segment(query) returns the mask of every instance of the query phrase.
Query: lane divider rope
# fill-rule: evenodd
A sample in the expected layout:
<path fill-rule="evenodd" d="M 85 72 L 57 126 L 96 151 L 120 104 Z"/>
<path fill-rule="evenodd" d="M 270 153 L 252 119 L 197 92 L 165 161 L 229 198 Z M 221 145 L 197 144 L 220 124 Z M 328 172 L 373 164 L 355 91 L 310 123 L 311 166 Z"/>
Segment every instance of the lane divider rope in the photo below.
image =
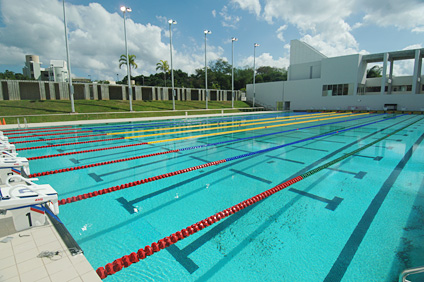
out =
<path fill-rule="evenodd" d="M 44 172 L 34 173 L 28 176 L 31 178 L 43 176 L 66 172 L 88 168 L 122 162 L 161 155 L 171 153 L 196 149 L 224 144 L 229 143 L 238 142 L 257 138 L 270 136 L 300 130 L 307 129 L 329 125 L 334 124 L 351 121 L 367 118 L 371 117 L 369 116 L 358 118 L 322 124 L 304 127 L 302 128 L 288 130 L 277 132 L 265 134 L 235 139 L 229 140 L 213 143 L 211 143 L 183 148 L 145 155 L 138 156 L 121 159 L 85 165 L 70 168 L 58 169 Z M 28 160 L 32 160 L 29 157 Z M 379 114 L 378 116 L 384 114 Z"/>
<path fill-rule="evenodd" d="M 166 139 L 154 141 L 144 142 L 147 144 L 153 144 L 181 140 L 213 136 L 229 134 L 239 132 L 258 130 L 267 128 L 280 127 L 291 125 L 307 123 L 311 122 L 322 121 L 332 119 L 364 115 L 368 115 L 368 113 L 363 113 L 359 114 L 333 117 L 331 118 L 323 118 L 314 120 L 310 120 L 298 122 L 280 124 L 268 126 L 244 129 L 229 131 L 220 132 L 207 134 L 182 137 L 170 139 Z M 59 144 L 42 146 L 22 148 L 16 149 L 17 151 L 26 150 L 38 149 L 43 148 L 61 146 L 65 146 L 84 143 L 97 142 L 113 140 L 139 138 L 137 137 L 122 137 L 118 138 L 90 141 Z M 53 157 L 62 156 L 67 153 L 63 154 L 59 154 L 44 156 L 36 157 L 31 159 L 37 159 Z M 82 153 L 91 152 L 86 150 L 81 152 Z M 26 158 L 29 160 L 31 158 Z M 78 152 L 73 153 L 77 154 Z M 179 132 L 175 132 L 176 134 Z"/>
<path fill-rule="evenodd" d="M 56 144 L 39 146 L 32 147 L 20 148 L 16 149 L 16 151 L 32 150 L 37 149 L 53 147 L 68 146 L 73 145 L 90 143 L 101 142 L 109 141 L 122 140 L 124 139 L 124 137 L 120 137 L 118 138 L 104 139 L 98 140 L 84 141 L 69 143 Z"/>
<path fill-rule="evenodd" d="M 311 115 L 311 114 L 304 115 L 290 116 L 277 117 L 269 118 L 258 119 L 248 120 L 234 121 L 224 122 L 210 123 L 206 124 L 192 125 L 173 127 L 146 129 L 133 131 L 115 132 L 111 133 L 107 133 L 107 135 L 112 135 L 129 134 L 143 132 L 147 132 L 167 130 L 180 129 L 187 128 L 202 127 L 213 126 L 217 125 L 220 126 L 228 124 L 245 123 L 247 124 L 242 126 L 249 126 L 251 121 L 263 121 L 276 122 L 283 119 L 301 119 L 298 117 L 305 118 L 314 118 L 318 116 L 324 116 L 335 115 L 332 111 L 331 113 L 324 113 Z M 252 123 L 252 125 L 259 124 L 257 123 Z M 233 126 L 238 126 L 237 124 Z"/>
<path fill-rule="evenodd" d="M 111 263 L 109 263 L 102 267 L 97 268 L 96 272 L 101 279 L 105 279 L 107 276 L 112 275 L 131 265 L 140 261 L 151 255 L 176 243 L 181 240 L 190 236 L 205 228 L 210 226 L 256 203 L 261 201 L 282 190 L 318 172 L 369 147 L 406 128 L 419 121 L 418 120 L 401 128 L 347 154 L 296 177 L 254 196 L 220 212 L 214 214 L 202 220 L 159 240 L 138 250 L 115 260 Z"/>
<path fill-rule="evenodd" d="M 74 136 L 63 137 L 55 138 L 44 139 L 36 140 L 30 140 L 13 142 L 13 144 L 17 144 L 30 143 L 48 141 L 59 140 L 68 139 L 72 139 L 85 138 L 92 137 L 105 136 L 108 134 L 94 134 L 92 135 Z"/>
<path fill-rule="evenodd" d="M 227 162 L 267 152 L 288 146 L 312 140 L 323 137 L 328 136 L 355 129 L 360 128 L 372 124 L 378 123 L 387 120 L 387 119 L 379 121 L 372 122 L 357 126 L 332 132 L 311 137 L 276 146 L 261 150 L 240 155 L 216 161 L 211 162 L 204 164 L 179 170 L 172 172 L 159 175 L 119 185 L 114 186 L 96 191 L 83 194 L 59 200 L 59 205 L 64 205 L 70 203 L 79 201 L 90 198 L 124 189 L 139 185 L 150 182 L 156 181 L 165 178 L 196 170 L 203 168 L 220 164 L 224 162 Z"/>

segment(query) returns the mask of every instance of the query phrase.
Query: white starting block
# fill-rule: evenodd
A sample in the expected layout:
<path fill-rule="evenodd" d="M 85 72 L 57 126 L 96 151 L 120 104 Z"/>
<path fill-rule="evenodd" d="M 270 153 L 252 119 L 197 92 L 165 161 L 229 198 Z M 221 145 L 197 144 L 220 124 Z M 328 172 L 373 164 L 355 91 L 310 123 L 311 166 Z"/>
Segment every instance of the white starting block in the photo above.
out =
<path fill-rule="evenodd" d="M 22 157 L 17 157 L 16 154 L 12 154 L 6 151 L 2 151 L 1 153 L 3 157 L 0 157 L 0 185 L 4 185 L 9 176 L 17 175 L 21 175 L 27 178 L 30 174 L 29 163 L 27 159 Z M 21 181 L 21 179 L 12 179 L 9 181 Z"/>
<path fill-rule="evenodd" d="M 4 151 L 8 152 L 12 154 L 16 154 L 16 149 L 15 145 L 8 143 L 10 142 L 0 140 L 0 151 Z"/>
<path fill-rule="evenodd" d="M 46 220 L 46 212 L 50 212 L 42 204 L 47 204 L 52 212 L 56 215 L 59 213 L 57 192 L 48 184 L 38 185 L 33 183 L 31 180 L 39 180 L 37 179 L 26 179 L 19 175 L 14 175 L 7 178 L 5 185 L 0 185 L 0 214 L 5 214 L 8 210 L 12 213 L 13 220 L 16 231 L 20 231 L 26 229 L 36 226 L 41 226 L 45 224 Z"/>
<path fill-rule="evenodd" d="M 0 131 L 0 139 L 1 141 L 5 141 L 8 142 L 8 138 L 6 135 L 5 137 L 2 131 Z"/>

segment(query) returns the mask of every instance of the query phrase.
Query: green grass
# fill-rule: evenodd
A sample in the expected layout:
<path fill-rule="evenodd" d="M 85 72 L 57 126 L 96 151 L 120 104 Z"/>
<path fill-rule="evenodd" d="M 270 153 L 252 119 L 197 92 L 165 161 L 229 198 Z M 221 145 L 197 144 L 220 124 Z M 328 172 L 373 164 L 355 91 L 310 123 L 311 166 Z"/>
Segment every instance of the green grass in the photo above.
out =
<path fill-rule="evenodd" d="M 129 108 L 129 101 L 113 100 L 75 100 L 75 110 L 78 114 L 70 114 L 71 110 L 71 103 L 67 100 L 47 100 L 43 101 L 39 100 L 35 101 L 25 100 L 20 101 L 0 101 L 0 117 L 2 121 L 4 117 L 7 124 L 16 124 L 18 117 L 23 124 L 24 117 L 28 123 L 63 121 L 94 120 L 95 119 L 112 119 L 165 116 L 183 116 L 189 109 L 188 115 L 210 114 L 221 113 L 221 109 L 225 109 L 225 113 L 230 113 L 243 111 L 238 109 L 231 109 L 231 101 L 208 101 L 208 108 L 211 110 L 205 111 L 205 101 L 175 101 L 176 107 L 176 111 L 172 111 L 172 101 L 133 101 L 133 107 L 134 113 L 130 113 Z M 249 108 L 250 106 L 244 102 L 240 101 L 235 101 L 234 108 Z"/>

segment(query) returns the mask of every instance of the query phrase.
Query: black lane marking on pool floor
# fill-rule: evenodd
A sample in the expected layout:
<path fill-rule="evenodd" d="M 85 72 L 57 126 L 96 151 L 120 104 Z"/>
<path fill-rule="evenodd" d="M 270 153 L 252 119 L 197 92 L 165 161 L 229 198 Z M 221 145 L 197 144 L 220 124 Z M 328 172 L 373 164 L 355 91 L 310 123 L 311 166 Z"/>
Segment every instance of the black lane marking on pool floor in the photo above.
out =
<path fill-rule="evenodd" d="M 310 193 L 295 189 L 296 188 L 290 188 L 289 191 L 291 191 L 301 195 L 304 196 L 323 202 L 328 204 L 327 205 L 325 208 L 330 209 L 328 210 L 334 211 L 343 200 L 343 198 L 337 197 L 336 196 L 331 200 L 325 198 L 320 196 L 315 195 Z"/>
<path fill-rule="evenodd" d="M 230 171 L 234 172 L 241 175 L 245 176 L 252 179 L 260 181 L 265 183 L 270 184 L 273 182 L 271 181 L 266 179 L 250 174 L 247 173 L 239 170 L 234 169 L 230 169 Z"/>
<path fill-rule="evenodd" d="M 390 150 L 391 150 L 395 147 L 390 146 L 378 145 L 374 145 L 374 147 L 378 147 L 383 148 Z"/>
<path fill-rule="evenodd" d="M 272 158 L 285 161 L 296 163 L 301 164 L 305 164 L 304 162 L 293 160 L 279 157 L 275 156 L 266 155 L 266 157 Z"/>
<path fill-rule="evenodd" d="M 379 161 L 384 157 L 380 156 L 369 156 L 363 155 L 353 154 L 355 155 L 351 155 L 357 157 L 368 158 L 372 159 L 376 161 Z M 346 153 L 343 154 L 346 155 Z"/>
<path fill-rule="evenodd" d="M 305 146 L 293 146 L 291 147 L 304 149 L 317 151 L 328 152 L 328 150 L 314 148 L 310 148 Z"/>
<path fill-rule="evenodd" d="M 424 138 L 424 134 L 422 134 L 406 153 L 383 184 L 363 215 L 361 219 L 352 233 L 326 277 L 324 282 L 330 282 L 341 281 L 345 273 L 357 251 L 369 228 L 395 182 L 414 152 L 418 147 Z"/>
<path fill-rule="evenodd" d="M 355 175 L 354 178 L 362 179 L 367 173 L 368 172 L 361 171 L 357 172 L 353 172 L 344 170 L 342 170 L 335 168 L 331 168 L 330 167 L 326 168 L 326 169 L 330 170 L 344 173 L 349 174 Z"/>

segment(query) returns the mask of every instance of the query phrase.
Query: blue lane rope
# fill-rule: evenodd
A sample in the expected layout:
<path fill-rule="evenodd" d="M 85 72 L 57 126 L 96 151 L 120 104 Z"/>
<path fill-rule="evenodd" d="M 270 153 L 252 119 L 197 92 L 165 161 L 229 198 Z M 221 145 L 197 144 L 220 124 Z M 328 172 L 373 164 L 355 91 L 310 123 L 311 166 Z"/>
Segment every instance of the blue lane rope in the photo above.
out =
<path fill-rule="evenodd" d="M 319 138 L 336 134 L 354 129 L 360 128 L 368 125 L 377 123 L 385 121 L 390 119 L 394 119 L 398 117 L 406 115 L 407 114 L 401 114 L 403 115 L 393 117 L 378 121 L 372 122 L 357 126 L 345 129 L 339 130 L 324 134 L 292 142 L 286 144 L 268 148 L 266 149 L 261 150 L 244 154 L 237 156 L 224 159 L 227 161 L 230 161 L 245 157 L 251 156 L 257 154 L 266 152 L 274 150 L 288 146 L 295 144 L 296 144 Z"/>
<path fill-rule="evenodd" d="M 194 149 L 211 146 L 215 146 L 217 145 L 235 142 L 257 138 L 275 135 L 278 134 L 296 131 L 301 130 L 318 127 L 328 125 L 334 124 L 351 121 L 367 118 L 383 115 L 385 114 L 377 114 L 379 115 L 368 116 L 357 118 L 352 119 L 333 122 L 329 123 L 321 124 L 310 126 L 293 129 L 282 131 L 271 133 L 253 136 L 242 138 L 230 140 L 207 144 L 188 147 L 180 149 L 178 150 L 182 151 Z"/>

